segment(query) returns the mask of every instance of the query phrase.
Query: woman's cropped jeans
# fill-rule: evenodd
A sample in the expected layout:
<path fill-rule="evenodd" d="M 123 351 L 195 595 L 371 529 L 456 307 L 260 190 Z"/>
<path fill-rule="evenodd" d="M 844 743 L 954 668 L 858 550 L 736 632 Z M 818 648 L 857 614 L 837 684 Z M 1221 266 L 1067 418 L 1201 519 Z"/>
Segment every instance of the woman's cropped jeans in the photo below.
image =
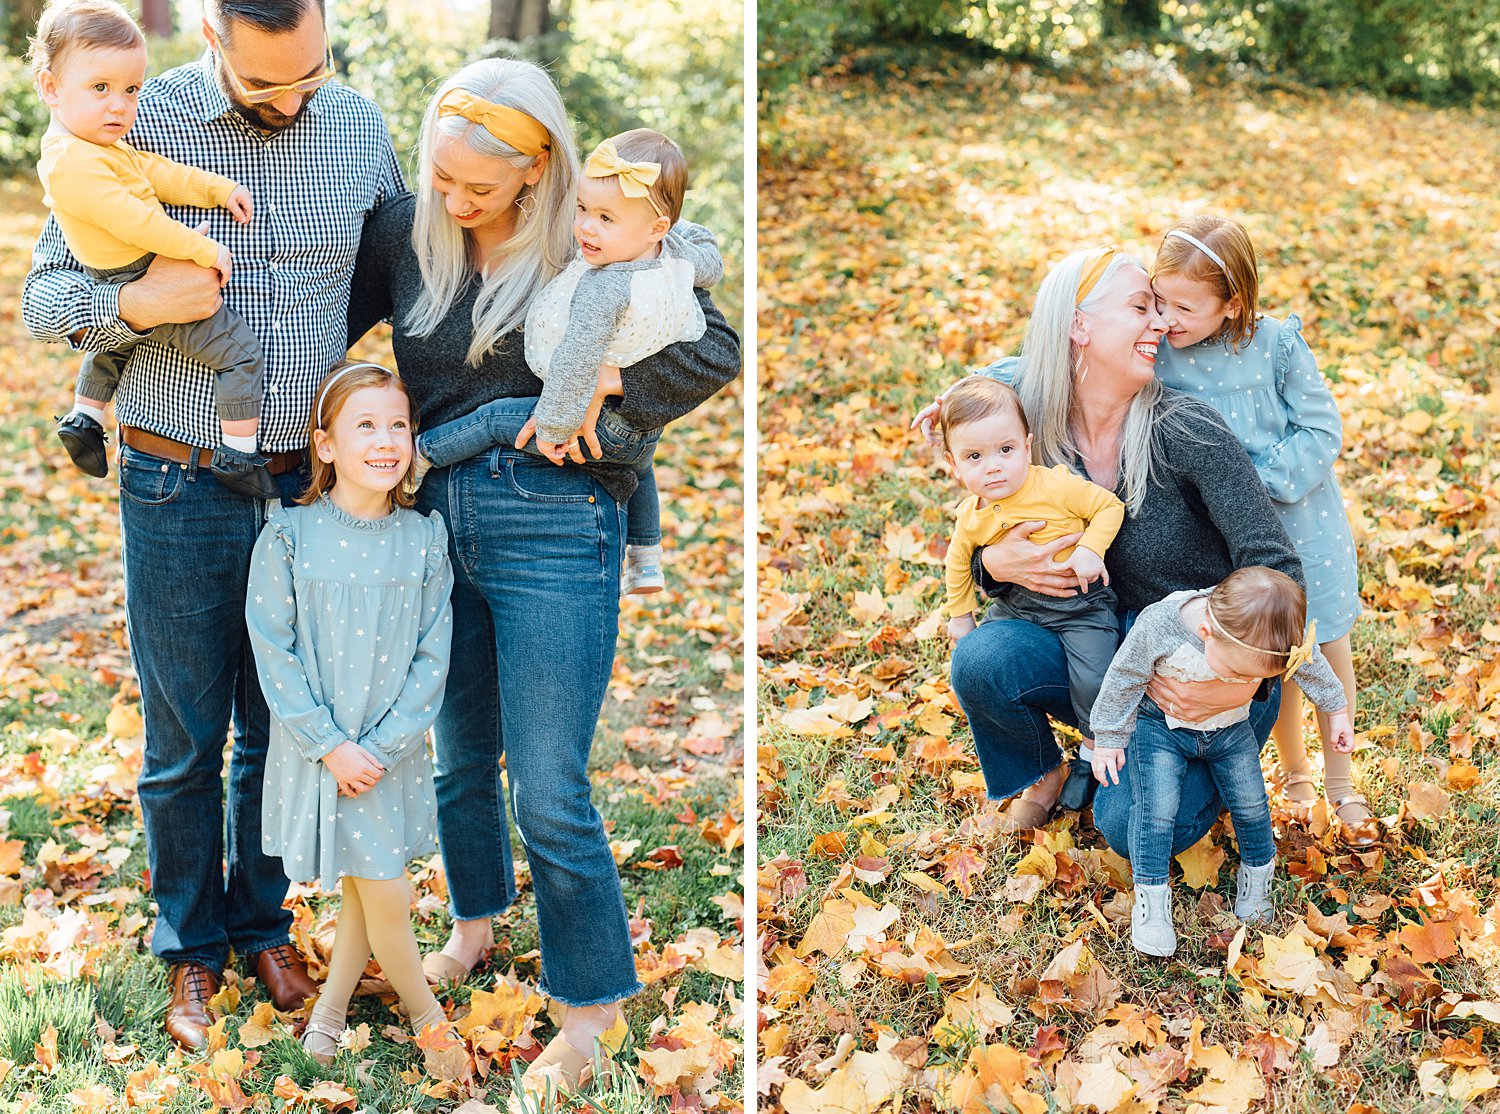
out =
<path fill-rule="evenodd" d="M 512 449 L 497 448 L 449 467 L 432 469 L 418 495 L 422 510 L 439 509 L 448 525 L 454 574 L 452 666 L 435 734 L 439 839 L 455 918 L 490 918 L 506 910 L 517 896 L 502 792 L 505 784 L 536 894 L 544 993 L 573 1007 L 625 999 L 639 988 L 620 881 L 601 819 L 591 801 L 587 762 L 614 660 L 625 511 L 582 467 L 556 464 Z"/>

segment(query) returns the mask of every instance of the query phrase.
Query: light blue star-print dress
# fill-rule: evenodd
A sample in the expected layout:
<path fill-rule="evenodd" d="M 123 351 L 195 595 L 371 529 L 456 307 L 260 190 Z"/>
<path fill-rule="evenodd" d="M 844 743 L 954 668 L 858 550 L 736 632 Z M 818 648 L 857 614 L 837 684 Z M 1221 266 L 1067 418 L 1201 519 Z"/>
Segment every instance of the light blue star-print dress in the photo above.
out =
<path fill-rule="evenodd" d="M 441 517 L 399 508 L 385 518 L 367 521 L 348 514 L 324 497 L 312 505 L 285 508 L 273 503 L 252 556 L 246 614 L 260 682 L 270 708 L 271 726 L 263 802 L 263 850 L 282 859 L 287 877 L 331 890 L 343 874 L 376 880 L 402 877 L 410 860 L 436 851 L 436 809 L 432 762 L 425 736 L 438 714 L 448 670 L 452 627 L 447 533 Z M 320 758 L 351 738 L 387 767 L 374 788 L 353 798 L 339 797 L 335 778 Z"/>
<path fill-rule="evenodd" d="M 1164 384 L 1203 399 L 1217 410 L 1246 449 L 1303 564 L 1307 587 L 1308 618 L 1317 622 L 1317 641 L 1328 643 L 1350 632 L 1361 610 L 1356 553 L 1342 497 L 1332 466 L 1342 448 L 1342 428 L 1337 406 L 1302 335 L 1300 318 L 1290 314 L 1284 322 L 1262 315 L 1252 339 L 1236 353 L 1224 342 L 1210 339 L 1184 349 L 1174 349 L 1162 340 L 1154 369 Z"/>

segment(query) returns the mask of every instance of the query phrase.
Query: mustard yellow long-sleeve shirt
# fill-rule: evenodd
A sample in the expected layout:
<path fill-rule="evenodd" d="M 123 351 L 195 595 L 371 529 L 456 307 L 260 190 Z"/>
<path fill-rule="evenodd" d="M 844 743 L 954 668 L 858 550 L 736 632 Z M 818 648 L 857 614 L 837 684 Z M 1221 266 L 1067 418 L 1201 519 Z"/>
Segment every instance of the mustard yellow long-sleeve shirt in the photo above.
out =
<path fill-rule="evenodd" d="M 1044 525 L 1028 537 L 1031 542 L 1042 544 L 1073 533 L 1083 533 L 1078 544 L 1103 557 L 1123 523 L 1125 506 L 1114 494 L 1059 465 L 1051 468 L 1030 467 L 1025 484 L 1012 496 L 982 505 L 979 496 L 972 496 L 960 506 L 946 558 L 947 606 L 951 618 L 968 614 L 975 609 L 975 588 L 970 567 L 974 548 L 995 543 L 1007 531 L 1021 522 L 1042 521 Z M 1065 562 L 1077 546 L 1059 551 L 1053 561 Z"/>
<path fill-rule="evenodd" d="M 211 267 L 219 254 L 215 242 L 165 215 L 161 203 L 209 208 L 222 206 L 238 184 L 230 179 L 132 148 L 122 140 L 104 147 L 63 133 L 44 136 L 38 174 L 44 189 L 44 202 L 51 210 L 73 255 L 85 266 L 98 271 L 124 267 L 150 252 Z"/>

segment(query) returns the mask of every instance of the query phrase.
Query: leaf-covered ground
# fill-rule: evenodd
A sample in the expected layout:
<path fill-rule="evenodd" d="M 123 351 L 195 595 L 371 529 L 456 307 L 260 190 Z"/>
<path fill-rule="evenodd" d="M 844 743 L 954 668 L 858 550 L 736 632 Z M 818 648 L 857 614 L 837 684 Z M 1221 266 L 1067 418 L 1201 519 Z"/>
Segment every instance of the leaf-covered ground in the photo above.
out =
<path fill-rule="evenodd" d="M 1492 614 L 1500 546 L 1500 467 L 1490 450 L 1500 413 L 1500 378 L 1495 377 L 1500 206 L 1492 181 L 1500 124 L 1493 116 L 1235 84 L 1196 86 L 1155 69 L 1064 78 L 963 58 L 902 72 L 860 59 L 789 94 L 763 126 L 760 184 L 759 799 L 759 1087 L 764 1105 L 794 1114 L 891 1108 L 950 1111 L 1461 1111 L 1500 1104 L 1499 800 L 1494 742 L 1500 729 L 1500 623 Z M 959 488 L 907 427 L 911 415 L 969 367 L 1018 349 L 1033 292 L 1051 263 L 1078 247 L 1115 241 L 1148 260 L 1167 226 L 1202 208 L 1238 215 L 1258 243 L 1265 311 L 1299 313 L 1344 415 L 1345 451 L 1337 467 L 1360 548 L 1364 615 L 1354 635 L 1360 690 L 1357 778 L 1385 827 L 1381 849 L 1357 856 L 1338 845 L 1322 809 L 1305 825 L 1288 818 L 1271 747 L 1266 753 L 1280 855 L 1274 924 L 1242 933 L 1231 913 L 1235 850 L 1222 828 L 1186 857 L 1173 889 L 1181 946 L 1173 960 L 1148 960 L 1129 946 L 1129 867 L 1071 813 L 1025 842 L 997 836 L 966 726 L 947 685 L 948 649 L 940 634 L 941 560 Z"/>
<path fill-rule="evenodd" d="M 331 1069 L 322 1070 L 302 1054 L 254 981 L 237 974 L 217 1003 L 223 1020 L 208 1057 L 182 1057 L 159 1029 L 166 973 L 147 948 L 152 913 L 135 785 L 144 741 L 123 623 L 116 488 L 75 471 L 52 433 L 51 415 L 66 409 L 76 368 L 73 354 L 31 342 L 18 319 L 21 282 L 45 215 L 34 183 L 0 182 L 0 650 L 0 1109 L 48 1111 L 329 1110 L 492 1110 L 505 1101 L 512 1062 L 531 1058 L 554 1030 L 534 986 L 539 972 L 533 900 L 522 866 L 522 901 L 497 924 L 498 950 L 473 984 L 451 996 L 464 1041 L 421 1053 L 404 1037 L 390 991 L 373 962 L 350 1018 L 362 1027 Z M 630 1004 L 624 1073 L 589 1097 L 614 1111 L 665 1108 L 737 1111 L 743 1084 L 742 590 L 741 395 L 738 384 L 665 435 L 658 461 L 670 555 L 667 594 L 624 605 L 621 646 L 593 759 L 596 793 L 622 874 L 645 991 Z M 320 974 L 330 948 L 337 900 L 294 887 L 295 938 Z M 425 947 L 446 937 L 445 888 L 438 858 L 416 867 L 416 930 Z M 383 338 L 362 351 L 376 359 L 390 354 Z M 729 284 L 728 307 L 738 305 L 739 283 Z"/>

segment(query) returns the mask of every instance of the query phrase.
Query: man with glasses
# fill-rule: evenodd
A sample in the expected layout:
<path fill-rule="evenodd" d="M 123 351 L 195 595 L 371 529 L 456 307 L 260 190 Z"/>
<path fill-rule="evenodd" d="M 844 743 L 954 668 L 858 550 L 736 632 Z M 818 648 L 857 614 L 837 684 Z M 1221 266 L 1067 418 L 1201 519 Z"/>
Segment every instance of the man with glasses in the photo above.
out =
<path fill-rule="evenodd" d="M 255 214 L 248 226 L 235 225 L 227 212 L 167 208 L 171 216 L 206 229 L 233 254 L 233 280 L 221 293 L 214 271 L 159 257 L 138 281 L 95 284 L 69 253 L 53 220 L 43 229 L 23 297 L 24 320 L 34 336 L 97 352 L 136 342 L 116 395 L 126 618 L 147 730 L 139 792 L 157 917 L 151 949 L 172 966 L 172 994 L 166 1029 L 185 1049 L 203 1048 L 209 1024 L 207 1001 L 217 992 L 231 950 L 254 969 L 279 1010 L 297 1009 L 316 988 L 288 937 L 292 916 L 281 908 L 288 886 L 280 860 L 261 853 L 262 784 L 270 721 L 248 645 L 243 614 L 251 549 L 261 528 L 265 505 L 220 485 L 207 468 L 219 435 L 212 370 L 145 336 L 157 325 L 211 317 L 222 297 L 244 317 L 263 344 L 266 366 L 260 442 L 284 496 L 299 494 L 306 482 L 306 427 L 314 389 L 344 352 L 349 286 L 364 219 L 403 186 L 387 128 L 376 105 L 334 82 L 321 0 L 206 0 L 203 30 L 210 49 L 203 59 L 164 74 L 143 86 L 131 145 L 230 177 L 250 190 Z M 222 755 L 232 719 L 234 735 L 226 800 Z"/>

